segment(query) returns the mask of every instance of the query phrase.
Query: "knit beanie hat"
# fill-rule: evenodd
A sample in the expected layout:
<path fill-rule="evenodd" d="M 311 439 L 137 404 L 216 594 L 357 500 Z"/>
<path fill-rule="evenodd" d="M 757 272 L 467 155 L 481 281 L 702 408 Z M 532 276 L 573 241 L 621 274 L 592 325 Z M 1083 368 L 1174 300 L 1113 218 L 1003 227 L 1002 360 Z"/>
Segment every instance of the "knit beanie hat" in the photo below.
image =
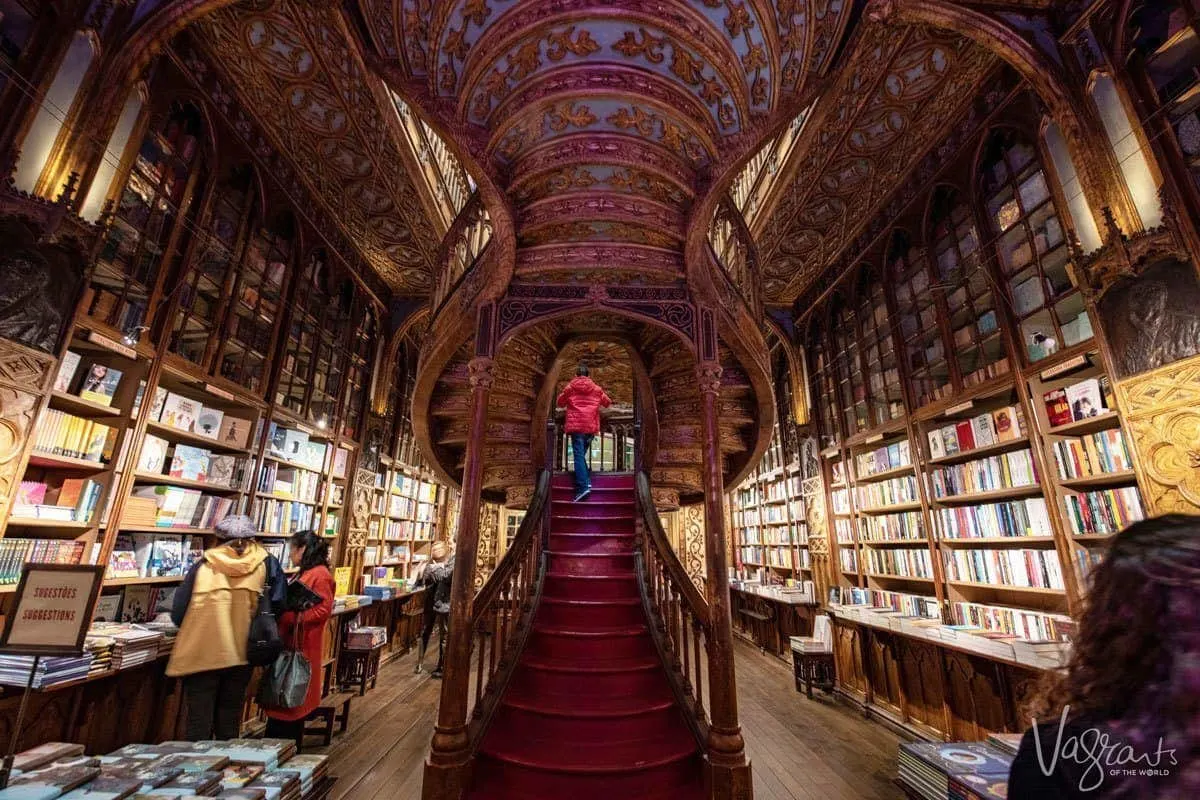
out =
<path fill-rule="evenodd" d="M 218 538 L 223 540 L 244 539 L 253 539 L 257 534 L 257 529 L 251 518 L 246 515 L 236 514 L 227 516 L 216 526 L 216 534 Z"/>

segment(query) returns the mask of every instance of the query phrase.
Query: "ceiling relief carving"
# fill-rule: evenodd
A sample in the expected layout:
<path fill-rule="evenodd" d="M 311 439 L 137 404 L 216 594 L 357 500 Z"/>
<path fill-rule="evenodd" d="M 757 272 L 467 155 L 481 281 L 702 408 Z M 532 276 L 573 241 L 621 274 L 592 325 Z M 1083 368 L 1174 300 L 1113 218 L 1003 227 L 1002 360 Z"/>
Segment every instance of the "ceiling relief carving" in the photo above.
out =
<path fill-rule="evenodd" d="M 835 260 L 924 155 L 930 142 L 939 141 L 946 128 L 954 123 L 997 61 L 989 52 L 953 34 L 918 27 L 892 28 L 871 25 L 833 91 L 821 100 L 798 148 L 800 154 L 772 212 L 757 233 L 766 300 L 791 303 Z"/>
<path fill-rule="evenodd" d="M 254 110 L 279 148 L 294 159 L 305 182 L 376 272 L 398 293 L 424 293 L 430 288 L 432 264 L 440 242 L 421 204 L 416 186 L 408 179 L 397 131 L 380 82 L 365 69 L 351 43 L 336 7 L 287 0 L 272 4 L 238 5 L 219 10 L 197 23 L 197 34 L 244 107 Z"/>
<path fill-rule="evenodd" d="M 596 261 L 597 247 L 635 248 L 640 258 L 683 275 L 680 253 L 697 191 L 708 192 L 716 172 L 739 159 L 782 119 L 793 117 L 812 76 L 825 74 L 847 28 L 852 2 L 839 0 L 611 0 L 351 0 L 371 63 L 400 92 L 464 141 L 483 146 L 472 154 L 489 170 L 514 204 L 519 274 L 527 267 L 555 280 L 607 272 L 608 282 L 637 281 L 637 268 L 617 260 Z M 546 260 L 550 251 L 559 261 L 556 273 Z"/>

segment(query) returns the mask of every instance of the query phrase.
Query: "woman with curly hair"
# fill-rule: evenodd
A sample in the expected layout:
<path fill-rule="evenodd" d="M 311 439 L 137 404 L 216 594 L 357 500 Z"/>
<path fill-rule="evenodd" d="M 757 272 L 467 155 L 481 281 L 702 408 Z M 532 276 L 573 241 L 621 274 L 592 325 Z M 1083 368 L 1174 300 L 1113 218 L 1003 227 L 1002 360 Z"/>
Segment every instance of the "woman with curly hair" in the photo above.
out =
<path fill-rule="evenodd" d="M 1022 800 L 1049 800 L 1053 798 L 1136 798 L 1140 800 L 1195 797 L 1200 790 L 1200 517 L 1168 515 L 1135 523 L 1114 537 L 1104 560 L 1095 568 L 1066 670 L 1050 675 L 1029 710 L 1035 726 L 1025 734 L 1011 771 L 1008 796 Z"/>

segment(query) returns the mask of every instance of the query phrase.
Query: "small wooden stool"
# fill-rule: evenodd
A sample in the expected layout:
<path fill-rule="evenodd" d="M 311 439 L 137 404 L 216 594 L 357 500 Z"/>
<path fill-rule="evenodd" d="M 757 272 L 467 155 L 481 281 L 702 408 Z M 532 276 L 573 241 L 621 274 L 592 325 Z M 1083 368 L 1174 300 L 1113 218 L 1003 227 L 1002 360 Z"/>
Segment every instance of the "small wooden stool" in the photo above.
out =
<path fill-rule="evenodd" d="M 364 696 L 369 684 L 371 689 L 375 689 L 381 655 L 386 644 L 380 644 L 368 650 L 343 647 L 339 663 L 339 680 L 343 689 L 357 685 L 359 696 Z"/>
<path fill-rule="evenodd" d="M 351 702 L 354 695 L 348 692 L 332 694 L 323 699 L 318 707 L 306 718 L 305 723 L 316 720 L 322 723 L 320 727 L 305 728 L 305 735 L 319 735 L 323 737 L 323 745 L 327 747 L 331 744 L 336 725 L 338 733 L 345 733 L 347 729 Z M 340 705 L 341 711 L 337 710 Z"/>
<path fill-rule="evenodd" d="M 828 652 L 824 653 L 801 653 L 792 649 L 796 690 L 805 692 L 809 699 L 813 698 L 813 684 L 816 683 L 826 694 L 831 693 L 834 687 L 835 665 L 833 654 Z"/>

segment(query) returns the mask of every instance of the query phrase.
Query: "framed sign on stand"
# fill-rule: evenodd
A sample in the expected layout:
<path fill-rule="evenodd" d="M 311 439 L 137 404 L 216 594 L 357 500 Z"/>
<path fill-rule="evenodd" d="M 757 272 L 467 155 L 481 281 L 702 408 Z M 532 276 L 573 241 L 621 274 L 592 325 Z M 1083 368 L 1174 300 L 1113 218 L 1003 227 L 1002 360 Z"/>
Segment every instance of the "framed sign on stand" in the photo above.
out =
<path fill-rule="evenodd" d="M 16 720 L 0 772 L 0 789 L 7 788 L 28 703 L 41 658 L 55 656 L 81 656 L 93 609 L 100 591 L 104 570 L 103 566 L 26 563 L 23 568 L 11 614 L 6 618 L 0 643 L 0 654 L 32 656 L 32 662 Z"/>

